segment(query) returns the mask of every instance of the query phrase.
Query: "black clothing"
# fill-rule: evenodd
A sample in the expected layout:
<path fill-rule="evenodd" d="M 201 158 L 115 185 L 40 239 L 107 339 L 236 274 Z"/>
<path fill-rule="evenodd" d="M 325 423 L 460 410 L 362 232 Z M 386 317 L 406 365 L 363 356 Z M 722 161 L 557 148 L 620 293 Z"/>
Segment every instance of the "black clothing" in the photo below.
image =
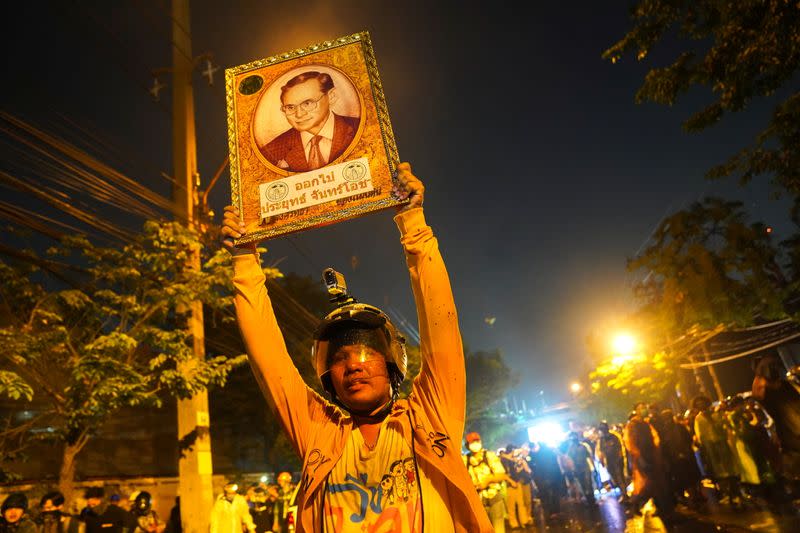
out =
<path fill-rule="evenodd" d="M 272 530 L 274 519 L 274 502 L 269 502 L 268 504 L 256 505 L 250 509 L 250 513 L 256 528 L 256 533 L 265 533 Z"/>
<path fill-rule="evenodd" d="M 516 483 L 529 484 L 531 481 L 531 477 L 526 468 L 525 460 L 520 457 L 509 458 L 505 454 L 501 454 L 500 458 L 508 476 Z"/>
<path fill-rule="evenodd" d="M 5 519 L 0 518 L 0 533 L 36 533 L 37 531 L 36 525 L 24 515 L 20 520 L 13 524 L 7 523 Z"/>
<path fill-rule="evenodd" d="M 534 481 L 538 490 L 540 499 L 544 510 L 549 514 L 558 513 L 560 510 L 560 499 L 565 492 L 566 487 L 563 475 L 560 468 L 556 452 L 551 448 L 542 444 L 537 451 L 532 451 L 530 457 L 529 465 L 532 471 Z"/>
<path fill-rule="evenodd" d="M 102 506 L 85 509 L 83 514 L 86 525 L 86 533 L 123 533 L 136 523 L 131 514 L 113 503 L 106 507 Z"/>
<path fill-rule="evenodd" d="M 777 434 L 784 452 L 800 452 L 800 394 L 788 381 L 782 380 L 778 389 L 766 388 L 764 400 L 762 404 L 774 421 Z"/>

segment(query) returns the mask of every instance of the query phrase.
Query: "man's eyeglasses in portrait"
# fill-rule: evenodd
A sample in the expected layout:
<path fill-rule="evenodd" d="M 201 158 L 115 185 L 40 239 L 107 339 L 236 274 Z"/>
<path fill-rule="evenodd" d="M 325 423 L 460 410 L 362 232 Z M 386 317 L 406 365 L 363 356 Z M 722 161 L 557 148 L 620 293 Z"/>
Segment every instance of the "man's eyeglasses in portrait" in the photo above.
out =
<path fill-rule="evenodd" d="M 326 96 L 326 93 L 323 93 L 320 97 L 314 100 L 310 99 L 304 101 L 296 105 L 294 104 L 287 104 L 281 106 L 281 110 L 284 114 L 289 115 L 295 114 L 299 109 L 305 112 L 310 112 L 316 110 L 322 97 Z"/>

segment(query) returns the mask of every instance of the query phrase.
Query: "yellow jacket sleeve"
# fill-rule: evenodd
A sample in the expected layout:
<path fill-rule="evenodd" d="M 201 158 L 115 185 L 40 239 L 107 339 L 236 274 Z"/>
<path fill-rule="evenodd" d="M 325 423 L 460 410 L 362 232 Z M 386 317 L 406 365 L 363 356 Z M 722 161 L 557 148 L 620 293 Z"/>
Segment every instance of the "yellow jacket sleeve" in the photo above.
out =
<path fill-rule="evenodd" d="M 451 438 L 460 438 L 463 432 L 466 407 L 466 376 L 463 349 L 454 300 L 448 274 L 435 237 L 430 227 L 426 225 L 423 210 L 419 208 L 399 213 L 395 219 L 401 234 L 417 309 L 420 336 L 421 368 L 412 388 L 412 401 L 418 402 L 430 419 L 439 419 L 450 434 Z"/>
<path fill-rule="evenodd" d="M 253 372 L 265 397 L 272 406 L 290 440 L 296 447 L 296 451 L 302 458 L 305 454 L 313 413 L 327 405 L 326 401 L 306 385 L 288 354 L 282 333 L 279 328 L 265 284 L 266 279 L 257 254 L 233 256 L 234 270 L 235 304 L 238 322 Z"/>

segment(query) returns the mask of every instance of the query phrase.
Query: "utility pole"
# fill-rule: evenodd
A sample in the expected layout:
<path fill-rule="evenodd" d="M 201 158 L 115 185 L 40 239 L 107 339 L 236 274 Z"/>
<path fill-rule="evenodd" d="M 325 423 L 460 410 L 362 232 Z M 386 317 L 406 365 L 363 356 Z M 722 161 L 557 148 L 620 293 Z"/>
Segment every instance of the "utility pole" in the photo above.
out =
<path fill-rule="evenodd" d="M 172 0 L 172 73 L 173 87 L 172 96 L 173 118 L 173 166 L 174 170 L 173 199 L 176 209 L 176 217 L 190 226 L 196 225 L 197 190 L 199 178 L 197 170 L 194 107 L 192 81 L 193 68 L 189 0 Z M 178 440 L 182 445 L 179 460 L 179 490 L 182 527 L 185 533 L 207 533 L 213 500 L 211 442 L 210 444 L 208 395 L 205 391 L 187 399 L 178 399 Z M 203 309 L 200 301 L 191 303 L 188 327 L 193 339 L 195 361 L 205 359 Z M 199 251 L 192 255 L 187 268 L 200 269 Z M 179 369 L 184 373 L 192 373 L 194 364 L 190 361 Z"/>
<path fill-rule="evenodd" d="M 713 364 L 708 364 L 707 368 L 716 392 L 719 401 L 722 401 L 725 397 L 720 383 L 715 369 Z M 703 352 L 704 358 L 706 363 L 710 363 L 710 355 L 706 344 L 707 340 L 704 340 L 701 345 Z"/>

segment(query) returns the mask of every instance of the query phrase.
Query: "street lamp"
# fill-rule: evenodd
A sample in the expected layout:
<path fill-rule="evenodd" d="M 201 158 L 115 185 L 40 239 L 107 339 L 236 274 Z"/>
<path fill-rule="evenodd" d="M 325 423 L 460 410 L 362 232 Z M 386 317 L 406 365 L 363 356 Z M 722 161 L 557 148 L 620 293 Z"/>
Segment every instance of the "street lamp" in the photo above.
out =
<path fill-rule="evenodd" d="M 612 347 L 616 356 L 621 356 L 623 357 L 632 355 L 636 347 L 636 340 L 632 335 L 625 333 L 617 334 L 612 341 Z"/>
<path fill-rule="evenodd" d="M 613 356 L 611 362 L 615 367 L 619 367 L 632 360 L 637 347 L 637 341 L 633 336 L 627 333 L 619 333 L 612 339 L 611 344 Z"/>

